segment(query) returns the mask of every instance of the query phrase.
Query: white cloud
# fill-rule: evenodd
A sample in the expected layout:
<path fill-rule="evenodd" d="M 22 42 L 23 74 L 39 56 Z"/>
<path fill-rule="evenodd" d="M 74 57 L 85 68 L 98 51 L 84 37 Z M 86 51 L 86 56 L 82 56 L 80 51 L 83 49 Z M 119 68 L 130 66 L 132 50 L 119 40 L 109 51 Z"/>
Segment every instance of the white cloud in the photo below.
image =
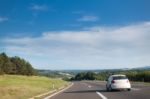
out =
<path fill-rule="evenodd" d="M 4 46 L 7 52 L 18 53 L 20 54 L 18 55 L 28 55 L 32 57 L 38 56 L 41 57 L 47 57 L 47 59 L 52 60 L 55 62 L 47 61 L 47 63 L 43 62 L 43 65 L 47 65 L 52 64 L 56 66 L 57 66 L 60 61 L 63 65 L 72 66 L 79 66 L 79 67 L 83 65 L 86 67 L 92 68 L 89 66 L 97 66 L 98 69 L 100 65 L 107 66 L 135 66 L 150 65 L 150 63 L 148 59 L 150 56 L 149 49 L 150 51 L 150 26 L 149 22 L 143 22 L 145 23 L 134 24 L 126 26 L 116 27 L 95 27 L 89 28 L 85 30 L 73 31 L 55 31 L 43 32 L 41 36 L 37 37 L 29 37 L 13 38 L 9 37 L 1 40 L 0 42 L 3 43 Z M 39 65 L 39 61 L 35 61 L 36 66 L 38 63 Z M 106 68 L 108 67 L 104 67 L 102 68 Z"/>
<path fill-rule="evenodd" d="M 6 17 L 1 17 L 0 15 L 0 23 L 6 21 L 8 21 L 8 18 Z"/>
<path fill-rule="evenodd" d="M 76 21 L 85 21 L 85 22 L 89 21 L 94 22 L 99 20 L 99 17 L 90 15 L 85 15 L 83 16 Z"/>
<path fill-rule="evenodd" d="M 48 9 L 49 8 L 45 5 L 41 5 L 33 4 L 30 8 L 34 11 L 47 11 Z"/>

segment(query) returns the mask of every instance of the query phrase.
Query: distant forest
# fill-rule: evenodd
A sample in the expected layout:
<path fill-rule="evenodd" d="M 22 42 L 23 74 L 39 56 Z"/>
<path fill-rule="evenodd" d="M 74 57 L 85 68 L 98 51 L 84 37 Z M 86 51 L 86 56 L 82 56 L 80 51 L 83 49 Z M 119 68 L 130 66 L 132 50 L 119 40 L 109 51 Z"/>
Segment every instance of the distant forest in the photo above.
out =
<path fill-rule="evenodd" d="M 9 74 L 24 75 L 34 75 L 36 74 L 36 70 L 34 69 L 30 63 L 23 59 L 17 56 L 12 57 L 8 57 L 5 53 L 0 53 L 0 74 Z"/>
<path fill-rule="evenodd" d="M 73 80 L 103 80 L 103 81 L 108 79 L 109 76 L 113 74 L 124 74 L 132 81 L 148 82 L 150 82 L 150 71 L 148 70 L 128 70 L 130 71 L 126 70 L 128 71 L 107 71 L 98 73 L 90 72 L 85 72 L 79 73 L 74 77 L 70 79 Z"/>

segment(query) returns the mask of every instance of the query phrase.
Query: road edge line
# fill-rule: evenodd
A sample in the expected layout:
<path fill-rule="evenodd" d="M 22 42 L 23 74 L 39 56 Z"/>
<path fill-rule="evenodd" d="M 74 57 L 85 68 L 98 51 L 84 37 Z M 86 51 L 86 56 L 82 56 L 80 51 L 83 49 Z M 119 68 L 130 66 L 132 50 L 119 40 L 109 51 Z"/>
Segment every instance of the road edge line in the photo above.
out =
<path fill-rule="evenodd" d="M 58 90 L 54 89 L 56 90 L 52 90 L 48 92 L 40 94 L 41 95 L 34 96 L 28 99 L 33 99 L 41 97 L 55 92 Z"/>
<path fill-rule="evenodd" d="M 50 95 L 42 99 L 48 99 L 64 91 L 68 89 L 74 85 L 74 83 L 70 83 L 72 84 L 67 87 L 61 90 Z"/>

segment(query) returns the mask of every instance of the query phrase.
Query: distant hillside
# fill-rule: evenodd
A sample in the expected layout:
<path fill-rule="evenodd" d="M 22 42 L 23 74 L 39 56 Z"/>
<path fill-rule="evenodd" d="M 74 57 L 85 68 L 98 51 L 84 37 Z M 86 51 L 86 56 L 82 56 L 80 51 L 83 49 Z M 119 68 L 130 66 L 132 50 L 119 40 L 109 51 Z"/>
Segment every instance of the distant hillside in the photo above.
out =
<path fill-rule="evenodd" d="M 133 68 L 134 71 L 135 69 L 138 70 L 150 70 L 150 66 L 142 66 L 144 67 Z"/>
<path fill-rule="evenodd" d="M 110 73 L 124 71 L 129 71 L 140 70 L 141 71 L 146 70 L 150 70 L 150 66 L 142 66 L 144 67 L 132 68 L 127 68 L 113 69 L 99 69 L 95 70 L 97 69 L 93 70 L 37 70 L 40 75 L 42 75 L 52 77 L 61 77 L 69 75 L 68 74 L 72 76 L 74 76 L 78 74 L 78 73 L 89 72 L 93 72 L 97 74 L 97 73 L 101 73 L 106 72 Z"/>
<path fill-rule="evenodd" d="M 11 74 L 26 75 L 33 75 L 37 72 L 35 70 L 30 63 L 23 59 L 17 56 L 13 57 L 8 57 L 5 53 L 1 53 L 0 56 L 0 74 Z"/>

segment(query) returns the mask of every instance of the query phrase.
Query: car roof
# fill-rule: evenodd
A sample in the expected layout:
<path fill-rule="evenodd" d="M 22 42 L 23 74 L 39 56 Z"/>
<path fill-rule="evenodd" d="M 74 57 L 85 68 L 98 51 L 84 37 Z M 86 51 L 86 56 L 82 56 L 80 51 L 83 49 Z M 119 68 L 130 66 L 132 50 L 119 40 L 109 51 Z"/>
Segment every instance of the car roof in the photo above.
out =
<path fill-rule="evenodd" d="M 125 76 L 127 75 L 118 74 L 116 75 L 111 75 L 111 77 L 120 76 Z"/>

